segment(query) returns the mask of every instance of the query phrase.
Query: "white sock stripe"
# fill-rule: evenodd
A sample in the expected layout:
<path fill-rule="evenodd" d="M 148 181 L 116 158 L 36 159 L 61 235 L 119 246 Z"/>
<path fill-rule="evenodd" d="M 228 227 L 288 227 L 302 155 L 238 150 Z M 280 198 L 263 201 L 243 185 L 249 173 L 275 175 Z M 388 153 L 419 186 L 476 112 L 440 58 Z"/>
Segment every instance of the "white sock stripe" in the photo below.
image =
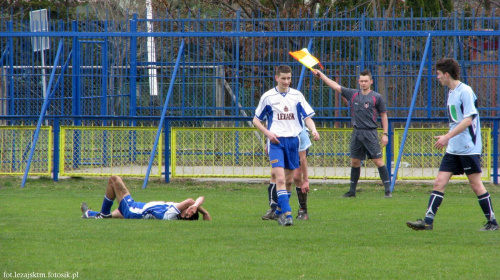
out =
<path fill-rule="evenodd" d="M 432 208 L 432 206 L 434 202 L 436 197 L 440 195 L 437 195 L 433 193 L 431 196 L 432 198 L 432 200 L 428 207 L 427 212 L 428 213 L 432 213 L 433 215 L 436 213 L 433 213 Z M 441 198 L 443 197 L 441 196 L 440 196 Z"/>
<path fill-rule="evenodd" d="M 483 198 L 477 200 L 482 200 L 490 198 L 489 194 L 488 196 Z"/>
<path fill-rule="evenodd" d="M 432 206 L 434 202 L 436 197 L 434 196 L 432 199 L 431 203 L 429 205 L 428 211 L 432 211 L 429 209 L 432 209 Z"/>
<path fill-rule="evenodd" d="M 491 200 L 489 200 L 488 207 L 489 207 L 490 217 L 490 221 L 494 220 L 495 219 L 495 215 L 492 208 Z"/>
<path fill-rule="evenodd" d="M 444 196 L 433 193 L 430 195 L 437 197 L 444 198 Z"/>

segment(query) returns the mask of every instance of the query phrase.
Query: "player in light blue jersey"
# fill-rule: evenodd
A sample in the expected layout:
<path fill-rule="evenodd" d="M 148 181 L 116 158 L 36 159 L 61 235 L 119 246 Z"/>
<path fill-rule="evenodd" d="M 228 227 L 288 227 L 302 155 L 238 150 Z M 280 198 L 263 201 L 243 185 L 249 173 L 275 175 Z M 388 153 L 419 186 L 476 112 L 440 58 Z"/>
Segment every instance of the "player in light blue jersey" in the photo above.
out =
<path fill-rule="evenodd" d="M 304 123 L 310 130 L 314 141 L 319 140 L 319 136 L 312 118 L 314 111 L 301 93 L 297 90 L 290 88 L 292 72 L 291 68 L 287 65 L 277 66 L 275 78 L 277 86 L 269 90 L 261 96 L 258 107 L 256 108 L 253 123 L 268 139 L 267 144 L 272 171 L 272 175 L 276 180 L 277 195 L 278 197 L 277 205 L 278 224 L 288 226 L 294 225 L 290 207 L 287 186 L 291 186 L 293 179 L 293 170 L 299 168 L 299 140 L 298 136 L 303 129 Z M 262 125 L 262 121 L 267 121 L 267 126 Z"/>
<path fill-rule="evenodd" d="M 437 79 L 443 85 L 449 88 L 447 104 L 450 131 L 444 135 L 436 136 L 435 148 L 441 149 L 447 146 L 446 152 L 442 160 L 434 185 L 433 191 L 430 197 L 424 220 L 420 219 L 414 222 L 406 222 L 407 226 L 415 230 L 432 230 L 435 216 L 439 207 L 443 200 L 446 186 L 453 175 L 466 174 L 472 189 L 478 197 L 479 204 L 487 220 L 481 231 L 498 230 L 498 225 L 494 214 L 490 196 L 481 180 L 480 158 L 482 145 L 481 141 L 480 122 L 477 107 L 477 98 L 474 92 L 470 87 L 459 80 L 460 67 L 456 60 L 449 58 L 444 58 L 436 62 Z"/>
<path fill-rule="evenodd" d="M 210 214 L 201 206 L 204 202 L 204 197 L 199 197 L 195 200 L 189 198 L 179 203 L 175 202 L 154 201 L 147 203 L 134 201 L 122 180 L 119 176 L 111 176 L 108 182 L 106 192 L 100 213 L 89 209 L 86 203 L 82 203 L 81 209 L 83 214 L 82 218 L 96 218 L 94 219 L 111 218 L 140 219 L 181 220 L 197 220 L 200 212 L 203 216 L 203 220 L 211 220 Z M 115 198 L 120 206 L 111 213 L 111 208 Z"/>

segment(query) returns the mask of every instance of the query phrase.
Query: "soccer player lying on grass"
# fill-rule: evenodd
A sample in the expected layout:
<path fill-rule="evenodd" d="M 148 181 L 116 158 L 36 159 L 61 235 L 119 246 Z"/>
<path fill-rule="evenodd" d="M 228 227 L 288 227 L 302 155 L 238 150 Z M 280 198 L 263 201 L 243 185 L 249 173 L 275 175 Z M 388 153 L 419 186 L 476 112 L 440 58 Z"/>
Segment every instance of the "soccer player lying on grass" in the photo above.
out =
<path fill-rule="evenodd" d="M 195 200 L 189 198 L 179 203 L 173 202 L 155 201 L 147 203 L 139 202 L 134 201 L 122 180 L 119 176 L 111 176 L 107 184 L 106 192 L 100 212 L 90 210 L 87 204 L 84 201 L 81 206 L 82 218 L 96 218 L 94 219 L 111 218 L 140 219 L 187 220 L 197 220 L 200 212 L 203 216 L 203 220 L 211 220 L 209 213 L 201 206 L 204 202 L 204 197 L 199 197 Z M 116 197 L 119 207 L 111 213 L 111 208 Z"/>

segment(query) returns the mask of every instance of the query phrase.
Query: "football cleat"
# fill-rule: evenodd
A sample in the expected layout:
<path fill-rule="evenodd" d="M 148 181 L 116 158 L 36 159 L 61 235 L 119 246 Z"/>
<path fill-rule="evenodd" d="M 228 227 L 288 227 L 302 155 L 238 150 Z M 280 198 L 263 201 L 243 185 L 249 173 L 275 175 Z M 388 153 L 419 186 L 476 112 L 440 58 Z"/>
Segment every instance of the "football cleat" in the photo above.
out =
<path fill-rule="evenodd" d="M 287 217 L 289 218 L 285 218 L 284 225 L 285 226 L 293 226 L 293 221 L 292 217 Z"/>
<path fill-rule="evenodd" d="M 276 214 L 276 212 L 274 212 L 272 217 L 272 221 L 273 220 L 279 221 L 278 220 L 280 216 L 281 215 Z"/>
<path fill-rule="evenodd" d="M 342 197 L 356 197 L 356 194 L 349 191 L 350 192 L 346 192 Z"/>
<path fill-rule="evenodd" d="M 303 209 L 299 209 L 298 212 L 298 214 L 296 218 L 298 220 L 309 220 L 308 213 L 307 215 L 307 210 Z"/>
<path fill-rule="evenodd" d="M 88 206 L 84 201 L 81 205 L 82 217 L 83 219 L 87 219 L 89 218 L 88 214 L 89 208 Z"/>
<path fill-rule="evenodd" d="M 111 213 L 109 214 L 98 213 L 95 217 L 95 219 L 99 219 L 112 218 L 112 214 Z"/>
<path fill-rule="evenodd" d="M 392 198 L 392 193 L 390 192 L 385 192 L 384 198 Z"/>
<path fill-rule="evenodd" d="M 418 219 L 418 220 L 414 222 L 409 222 L 411 221 L 406 222 L 406 225 L 414 230 L 433 230 L 433 225 L 427 224 L 426 224 L 424 220 L 420 219 Z"/>
<path fill-rule="evenodd" d="M 285 225 L 285 221 L 286 217 L 285 214 L 279 214 L 281 215 L 277 215 L 276 220 L 277 220 L 279 225 Z"/>
<path fill-rule="evenodd" d="M 262 220 L 270 220 L 274 219 L 275 211 L 272 209 L 268 209 L 266 213 L 266 215 L 265 213 L 262 217 L 261 216 Z"/>
<path fill-rule="evenodd" d="M 497 223 L 496 225 L 489 221 L 484 225 L 484 227 L 478 230 L 481 231 L 497 231 L 499 229 L 499 225 Z"/>

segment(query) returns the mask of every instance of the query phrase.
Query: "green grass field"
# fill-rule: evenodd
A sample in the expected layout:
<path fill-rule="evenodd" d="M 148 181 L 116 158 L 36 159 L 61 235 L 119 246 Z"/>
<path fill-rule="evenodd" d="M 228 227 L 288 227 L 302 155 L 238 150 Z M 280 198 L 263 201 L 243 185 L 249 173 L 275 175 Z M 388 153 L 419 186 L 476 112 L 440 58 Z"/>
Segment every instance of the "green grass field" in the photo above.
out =
<path fill-rule="evenodd" d="M 16 273 L 44 273 L 47 279 L 50 272 L 81 279 L 379 279 L 500 279 L 500 232 L 479 232 L 485 219 L 475 196 L 467 184 L 454 183 L 449 186 L 444 201 L 439 210 L 433 232 L 417 232 L 406 227 L 405 222 L 423 217 L 431 188 L 431 183 L 397 184 L 393 199 L 384 199 L 381 184 L 361 183 L 357 199 L 347 199 L 339 197 L 348 189 L 347 185 L 314 184 L 309 200 L 310 221 L 295 221 L 294 227 L 281 227 L 274 221 L 262 221 L 260 217 L 267 209 L 267 186 L 259 184 L 179 181 L 166 184 L 151 181 L 146 189 L 141 189 L 142 180 L 124 179 L 136 201 L 164 200 L 173 201 L 204 195 L 206 209 L 212 214 L 213 222 L 141 220 L 82 220 L 79 206 L 84 200 L 95 210 L 100 210 L 106 179 L 70 179 L 54 182 L 49 179 L 30 179 L 22 189 L 18 178 L 0 178 L 0 278 L 8 278 Z M 487 185 L 496 210 L 500 211 L 500 186 Z M 296 194 L 292 198 L 292 207 L 296 213 Z"/>

